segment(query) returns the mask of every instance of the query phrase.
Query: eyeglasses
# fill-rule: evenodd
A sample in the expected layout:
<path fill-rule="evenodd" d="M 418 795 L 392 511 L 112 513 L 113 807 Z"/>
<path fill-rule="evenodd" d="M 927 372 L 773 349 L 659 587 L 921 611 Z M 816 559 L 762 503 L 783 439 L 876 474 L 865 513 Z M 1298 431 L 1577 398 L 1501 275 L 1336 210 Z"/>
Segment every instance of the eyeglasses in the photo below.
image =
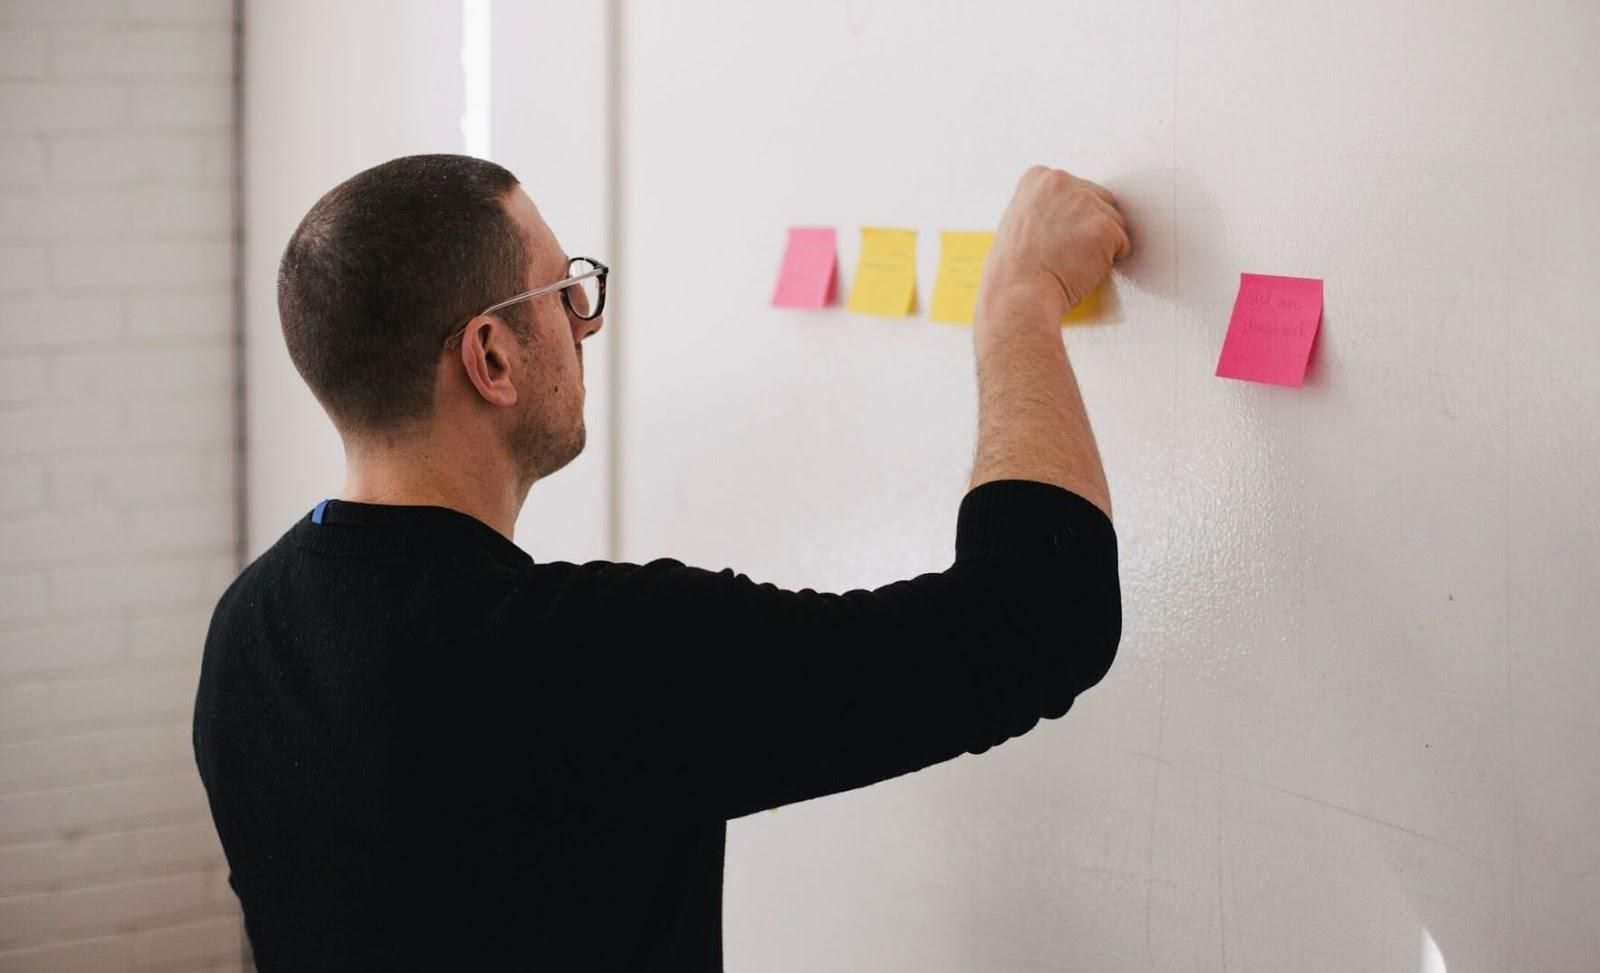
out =
<path fill-rule="evenodd" d="M 475 317 L 491 314 L 506 307 L 533 299 L 559 290 L 562 301 L 568 312 L 580 320 L 589 321 L 599 317 L 604 309 L 609 268 L 597 260 L 585 257 L 574 257 L 568 261 L 568 276 L 560 281 L 518 294 L 480 311 Z M 447 348 L 471 324 L 470 320 L 445 338 L 444 344 Z"/>

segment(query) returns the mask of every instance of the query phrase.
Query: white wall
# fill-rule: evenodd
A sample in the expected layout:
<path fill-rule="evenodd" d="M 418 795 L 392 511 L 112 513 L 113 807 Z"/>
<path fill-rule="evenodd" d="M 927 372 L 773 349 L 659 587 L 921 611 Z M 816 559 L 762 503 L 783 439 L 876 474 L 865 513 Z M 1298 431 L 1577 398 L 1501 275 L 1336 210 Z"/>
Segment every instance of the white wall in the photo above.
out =
<path fill-rule="evenodd" d="M 248 552 L 257 555 L 323 497 L 336 495 L 343 482 L 343 455 L 335 432 L 287 358 L 276 310 L 276 263 L 295 226 L 321 194 L 365 168 L 404 154 L 466 151 L 461 118 L 466 110 L 462 3 L 358 0 L 329 4 L 307 0 L 246 3 L 244 325 L 246 341 Z M 490 158 L 515 172 L 570 252 L 605 258 L 604 51 L 599 5 L 491 3 L 490 33 L 470 39 L 467 50 L 487 49 L 490 60 Z M 535 487 L 517 530 L 517 540 L 541 560 L 598 558 L 605 555 L 605 461 L 609 440 L 606 414 L 608 359 L 603 340 L 586 344 L 589 444 L 584 455 L 556 478 Z"/>
<path fill-rule="evenodd" d="M 229 0 L 60 2 L 9 0 L 0 4 L 0 970 L 236 970 L 242 941 L 236 906 L 193 762 L 188 727 L 202 642 L 212 606 L 236 565 L 233 260 L 233 8 Z"/>
<path fill-rule="evenodd" d="M 994 751 L 871 789 L 739 820 L 730 830 L 725 922 L 729 969 L 1423 970 L 1433 942 L 1449 971 L 1566 970 L 1600 966 L 1600 761 L 1596 760 L 1600 549 L 1600 336 L 1587 292 L 1600 242 L 1600 8 L 1589 2 L 1003 2 L 876 1 L 841 4 L 629 3 L 623 28 L 623 247 L 628 291 L 621 555 L 668 554 L 789 584 L 839 588 L 882 583 L 947 564 L 975 424 L 968 331 L 929 323 L 767 309 L 786 224 L 838 225 L 847 288 L 860 224 L 920 228 L 920 302 L 929 301 L 939 229 L 990 228 L 1024 166 L 1049 161 L 1111 184 L 1133 216 L 1138 253 L 1118 278 L 1116 322 L 1067 332 L 1116 495 L 1128 627 L 1117 667 L 1068 717 Z M 1240 271 L 1324 276 L 1329 300 L 1311 382 L 1299 391 L 1216 380 L 1212 375 Z"/>

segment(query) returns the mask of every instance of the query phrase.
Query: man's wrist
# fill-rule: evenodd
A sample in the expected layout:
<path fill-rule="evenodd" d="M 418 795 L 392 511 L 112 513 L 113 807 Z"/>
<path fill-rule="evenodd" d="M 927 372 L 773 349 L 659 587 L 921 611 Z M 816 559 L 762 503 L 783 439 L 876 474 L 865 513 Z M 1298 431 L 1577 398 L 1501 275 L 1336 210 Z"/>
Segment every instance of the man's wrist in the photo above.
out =
<path fill-rule="evenodd" d="M 1058 325 L 1069 310 L 1066 297 L 1058 281 L 1036 277 L 1009 277 L 987 283 L 980 297 L 975 320 L 981 323 L 1020 325 L 1038 324 Z"/>

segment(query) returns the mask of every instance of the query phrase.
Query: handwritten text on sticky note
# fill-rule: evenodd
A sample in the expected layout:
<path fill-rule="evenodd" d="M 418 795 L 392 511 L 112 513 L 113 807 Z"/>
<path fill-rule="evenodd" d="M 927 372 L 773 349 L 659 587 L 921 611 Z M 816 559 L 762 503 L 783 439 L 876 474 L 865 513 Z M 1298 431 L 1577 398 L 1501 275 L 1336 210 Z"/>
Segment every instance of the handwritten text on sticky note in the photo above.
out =
<path fill-rule="evenodd" d="M 772 300 L 774 306 L 800 308 L 822 308 L 832 301 L 836 274 L 836 236 L 834 228 L 790 228 L 778 282 Z"/>
<path fill-rule="evenodd" d="M 1243 274 L 1216 372 L 1216 376 L 1294 387 L 1301 387 L 1322 314 L 1323 280 L 1317 279 L 1250 274 Z"/>
<path fill-rule="evenodd" d="M 940 260 L 934 286 L 931 307 L 931 318 L 935 321 L 968 325 L 974 318 L 983 268 L 994 239 L 993 232 L 973 232 L 947 231 L 941 233 Z"/>
<path fill-rule="evenodd" d="M 861 248 L 854 281 L 847 306 L 850 311 L 885 316 L 906 316 L 912 312 L 915 302 L 915 275 L 916 235 L 914 230 L 863 228 L 861 232 Z"/>

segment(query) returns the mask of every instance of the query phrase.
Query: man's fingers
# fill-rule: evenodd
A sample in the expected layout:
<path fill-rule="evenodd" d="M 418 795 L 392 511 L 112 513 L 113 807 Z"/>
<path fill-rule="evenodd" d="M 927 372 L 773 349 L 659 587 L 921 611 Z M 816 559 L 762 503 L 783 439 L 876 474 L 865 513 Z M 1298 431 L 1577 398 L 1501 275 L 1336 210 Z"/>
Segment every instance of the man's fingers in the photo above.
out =
<path fill-rule="evenodd" d="M 1114 194 L 1108 189 L 1092 181 L 1079 179 L 1079 181 L 1101 199 L 1114 207 L 1116 206 L 1116 199 Z"/>
<path fill-rule="evenodd" d="M 1114 204 L 1097 199 L 1096 204 L 1100 210 L 1104 213 L 1120 227 L 1126 230 L 1127 226 L 1126 218 L 1122 213 Z"/>
<path fill-rule="evenodd" d="M 1113 260 L 1119 260 L 1128 254 L 1131 250 L 1131 242 L 1126 219 L 1119 209 L 1113 205 L 1102 200 L 1097 200 L 1097 205 L 1101 213 L 1109 219 L 1114 228 L 1114 247 L 1112 255 Z"/>
<path fill-rule="evenodd" d="M 1120 261 L 1126 257 L 1131 253 L 1132 247 L 1131 239 L 1125 226 L 1119 226 L 1118 231 L 1119 238 L 1117 246 L 1113 253 L 1113 262 Z"/>

